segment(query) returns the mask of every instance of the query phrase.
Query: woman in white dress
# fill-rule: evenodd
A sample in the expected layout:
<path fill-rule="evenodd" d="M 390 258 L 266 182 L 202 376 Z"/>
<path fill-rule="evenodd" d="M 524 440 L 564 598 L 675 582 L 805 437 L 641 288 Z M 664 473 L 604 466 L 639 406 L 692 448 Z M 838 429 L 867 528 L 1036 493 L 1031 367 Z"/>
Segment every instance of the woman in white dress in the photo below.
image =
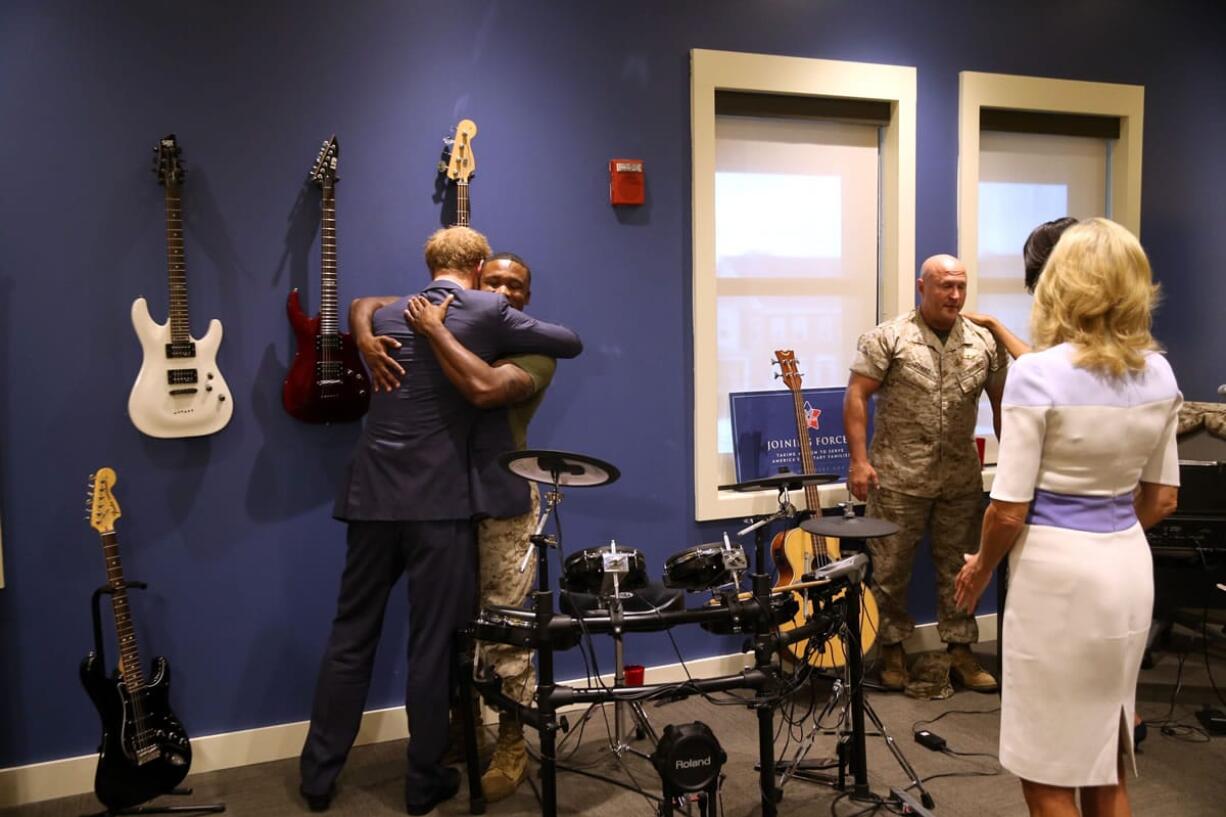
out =
<path fill-rule="evenodd" d="M 1128 230 L 1106 219 L 1092 219 L 1067 229 L 1052 253 L 1036 291 L 1031 325 L 1035 351 L 1016 360 L 1006 380 L 999 462 L 977 554 L 970 556 L 957 581 L 956 603 L 972 612 L 1002 557 L 1010 556 L 1010 587 L 1005 613 L 1000 763 L 1019 777 L 1032 817 L 1071 817 L 1081 813 L 1089 817 L 1130 814 L 1123 774 L 1125 760 L 1133 762 L 1132 730 L 1136 683 L 1152 612 L 1153 592 L 1152 559 L 1143 530 L 1175 510 L 1179 474 L 1174 434 L 1181 397 L 1170 368 L 1149 332 L 1157 292 L 1144 251 Z"/>

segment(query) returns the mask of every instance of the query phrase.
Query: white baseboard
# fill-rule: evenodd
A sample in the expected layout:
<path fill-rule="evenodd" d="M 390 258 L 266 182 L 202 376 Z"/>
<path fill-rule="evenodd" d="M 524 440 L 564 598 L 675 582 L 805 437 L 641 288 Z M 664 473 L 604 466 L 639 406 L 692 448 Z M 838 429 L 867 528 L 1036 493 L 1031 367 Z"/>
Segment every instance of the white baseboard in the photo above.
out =
<path fill-rule="evenodd" d="M 309 722 L 302 721 L 192 738 L 192 775 L 235 767 L 286 759 L 299 756 Z M 0 769 L 0 809 L 91 792 L 98 755 L 91 754 L 22 766 Z M 400 706 L 365 712 L 355 746 L 406 738 L 409 734 L 404 709 Z M 690 661 L 685 664 L 691 675 L 706 677 L 735 673 L 752 664 L 752 655 L 735 653 Z M 905 647 L 912 653 L 938 649 L 941 645 L 935 623 L 918 626 Z M 645 672 L 645 683 L 667 683 L 686 679 L 685 670 L 678 663 L 649 667 Z M 978 617 L 981 641 L 996 639 L 997 615 L 989 614 Z M 495 722 L 497 717 L 486 711 L 486 723 Z M 610 684 L 613 678 L 608 674 L 603 680 Z"/>

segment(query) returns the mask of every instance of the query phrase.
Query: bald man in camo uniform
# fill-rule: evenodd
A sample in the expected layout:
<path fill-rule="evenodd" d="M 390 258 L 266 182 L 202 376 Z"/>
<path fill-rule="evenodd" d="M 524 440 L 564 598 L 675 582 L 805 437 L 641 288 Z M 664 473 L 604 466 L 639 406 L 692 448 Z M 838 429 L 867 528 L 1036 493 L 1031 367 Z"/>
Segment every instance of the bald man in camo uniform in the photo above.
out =
<path fill-rule="evenodd" d="M 955 607 L 953 583 L 964 562 L 963 554 L 977 550 L 983 499 L 981 468 L 974 440 L 979 398 L 985 389 L 990 397 L 996 433 L 1008 357 L 989 331 L 961 317 L 968 282 L 964 265 L 951 255 L 937 255 L 925 260 L 917 286 L 921 302 L 916 310 L 877 326 L 860 337 L 844 404 L 845 422 L 852 464 L 848 482 L 853 495 L 867 502 L 867 515 L 892 521 L 901 528 L 897 534 L 867 541 L 873 564 L 873 589 L 880 610 L 879 640 L 882 652 L 882 686 L 901 691 L 909 680 L 903 643 L 916 626 L 905 605 L 916 548 L 925 531 L 929 534 L 938 583 L 938 633 L 950 649 L 952 679 L 977 692 L 996 690 L 996 680 L 980 666 L 968 647 L 979 639 L 975 618 Z M 866 449 L 867 405 L 873 394 L 877 395 L 872 451 Z"/>

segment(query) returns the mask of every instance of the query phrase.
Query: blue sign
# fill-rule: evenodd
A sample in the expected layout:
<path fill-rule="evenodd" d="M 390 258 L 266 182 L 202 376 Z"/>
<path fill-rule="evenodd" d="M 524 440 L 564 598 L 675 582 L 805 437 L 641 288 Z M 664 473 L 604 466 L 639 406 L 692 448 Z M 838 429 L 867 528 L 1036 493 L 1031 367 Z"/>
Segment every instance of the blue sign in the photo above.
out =
<path fill-rule="evenodd" d="M 802 464 L 795 401 L 791 390 L 730 393 L 732 429 L 737 482 L 777 475 L 781 472 L 838 474 L 845 481 L 851 464 L 843 420 L 844 387 L 832 388 L 804 389 L 800 392 L 802 416 L 806 425 L 814 462 Z M 872 434 L 872 407 L 868 411 L 868 440 Z"/>

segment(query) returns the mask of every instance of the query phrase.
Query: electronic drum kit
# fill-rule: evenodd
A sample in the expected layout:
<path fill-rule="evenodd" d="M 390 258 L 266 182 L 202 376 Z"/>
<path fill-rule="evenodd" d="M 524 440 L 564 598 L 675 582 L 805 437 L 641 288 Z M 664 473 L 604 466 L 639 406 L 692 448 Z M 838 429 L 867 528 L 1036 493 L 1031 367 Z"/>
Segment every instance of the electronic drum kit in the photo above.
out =
<path fill-rule="evenodd" d="M 755 693 L 758 722 L 763 816 L 773 817 L 781 792 L 776 781 L 773 715 L 782 679 L 772 659 L 785 645 L 803 638 L 830 639 L 859 619 L 860 584 L 868 577 L 869 559 L 861 552 L 824 566 L 791 585 L 771 588 L 766 559 L 766 529 L 772 522 L 796 515 L 787 493 L 810 484 L 836 481 L 837 475 L 786 474 L 720 487 L 740 491 L 778 490 L 779 511 L 759 518 L 736 535 L 757 534 L 753 569 L 745 549 L 729 540 L 692 546 L 666 558 L 662 580 L 665 591 L 652 590 L 646 558 L 641 550 L 612 543 L 577 551 L 562 560 L 560 582 L 564 612 L 555 611 L 547 553 L 537 560 L 537 588 L 532 595 L 532 609 L 487 606 L 461 634 L 464 639 L 504 643 L 538 651 L 539 668 L 536 706 L 526 708 L 502 692 L 498 676 L 467 669 L 459 673 L 462 699 L 478 693 L 497 708 L 517 713 L 524 724 L 540 731 L 541 804 L 544 817 L 556 816 L 557 732 L 571 729 L 558 709 L 571 704 L 616 704 L 617 739 L 611 746 L 618 757 L 629 745 L 622 740 L 620 705 L 630 705 L 639 736 L 649 735 L 655 751 L 647 757 L 660 773 L 664 792 L 660 815 L 671 814 L 680 794 L 697 793 L 703 817 L 714 817 L 724 753 L 708 727 L 700 723 L 667 727 L 659 740 L 642 713 L 640 701 L 679 698 L 718 691 L 749 689 Z M 622 673 L 621 634 L 658 631 L 689 622 L 719 634 L 752 633 L 756 665 L 735 675 L 704 679 L 692 678 L 681 684 L 626 685 Z M 544 506 L 531 542 L 533 548 L 559 547 L 558 538 L 543 534 L 549 517 L 554 516 L 564 488 L 608 486 L 621 475 L 615 466 L 587 455 L 543 450 L 526 450 L 504 454 L 500 463 L 511 473 L 545 486 Z M 553 652 L 572 648 L 595 633 L 614 635 L 617 670 L 613 686 L 570 687 L 554 682 Z M 814 516 L 800 524 L 806 532 L 840 538 L 846 551 L 862 551 L 864 539 L 893 534 L 898 528 L 888 521 L 856 516 L 848 505 L 842 516 Z M 846 761 L 854 778 L 852 798 L 869 797 L 864 751 L 862 683 L 855 682 L 852 691 L 853 746 Z M 484 813 L 471 706 L 460 706 L 465 722 L 471 813 Z M 807 593 L 815 612 L 808 624 L 782 634 L 778 626 L 797 615 L 797 590 Z M 863 679 L 859 648 L 848 650 L 851 677 Z M 681 592 L 711 594 L 700 607 L 685 607 Z M 745 593 L 741 580 L 748 574 L 753 589 Z M 531 559 L 531 550 L 519 567 L 524 573 Z M 836 607 L 829 598 L 841 592 L 843 600 Z M 461 660 L 471 660 L 471 652 L 462 651 Z"/>

